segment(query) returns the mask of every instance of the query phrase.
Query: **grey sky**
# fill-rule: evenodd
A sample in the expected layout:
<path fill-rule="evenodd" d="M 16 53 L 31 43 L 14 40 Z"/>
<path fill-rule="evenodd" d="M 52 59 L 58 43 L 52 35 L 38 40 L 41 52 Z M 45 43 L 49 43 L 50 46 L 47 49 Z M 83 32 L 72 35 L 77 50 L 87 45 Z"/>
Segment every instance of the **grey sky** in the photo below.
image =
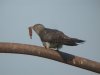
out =
<path fill-rule="evenodd" d="M 100 0 L 0 0 L 0 42 L 12 42 L 28 44 L 32 44 L 42 46 L 42 44 L 39 38 L 36 34 L 37 33 L 33 32 L 33 40 L 29 39 L 28 32 L 28 27 L 37 23 L 39 23 L 43 24 L 47 27 L 55 29 L 58 29 L 62 31 L 67 35 L 85 40 L 86 40 L 86 42 L 76 47 L 65 46 L 60 50 L 64 52 L 65 52 L 79 56 L 93 60 L 100 62 L 100 16 Z M 7 54 L 4 53 L 0 54 L 0 75 L 67 75 L 65 74 L 72 75 L 100 75 L 86 70 L 85 70 L 75 67 L 61 63 L 51 60 L 34 56 L 25 55 L 17 54 Z"/>

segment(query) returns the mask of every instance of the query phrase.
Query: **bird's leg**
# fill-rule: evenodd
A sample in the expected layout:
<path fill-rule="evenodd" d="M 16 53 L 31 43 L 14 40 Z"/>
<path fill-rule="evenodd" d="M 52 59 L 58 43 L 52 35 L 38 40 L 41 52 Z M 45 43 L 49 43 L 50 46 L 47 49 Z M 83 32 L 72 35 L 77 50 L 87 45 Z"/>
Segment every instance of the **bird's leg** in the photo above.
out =
<path fill-rule="evenodd" d="M 49 49 L 50 45 L 48 42 L 43 42 L 44 47 L 47 49 Z"/>
<path fill-rule="evenodd" d="M 59 45 L 60 47 L 59 43 L 56 47 L 56 51 L 59 51 Z"/>
<path fill-rule="evenodd" d="M 49 47 L 47 46 L 43 46 L 47 49 L 49 49 Z"/>
<path fill-rule="evenodd" d="M 56 51 L 59 51 L 59 48 L 57 47 Z"/>

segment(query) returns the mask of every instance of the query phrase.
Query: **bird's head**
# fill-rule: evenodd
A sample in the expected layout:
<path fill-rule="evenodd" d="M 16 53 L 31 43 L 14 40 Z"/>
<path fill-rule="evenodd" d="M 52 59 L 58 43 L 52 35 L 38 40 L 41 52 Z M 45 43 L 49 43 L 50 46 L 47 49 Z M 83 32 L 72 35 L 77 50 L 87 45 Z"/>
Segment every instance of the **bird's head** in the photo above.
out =
<path fill-rule="evenodd" d="M 36 24 L 33 26 L 33 30 L 38 34 L 43 30 L 44 30 L 45 27 L 41 24 Z"/>

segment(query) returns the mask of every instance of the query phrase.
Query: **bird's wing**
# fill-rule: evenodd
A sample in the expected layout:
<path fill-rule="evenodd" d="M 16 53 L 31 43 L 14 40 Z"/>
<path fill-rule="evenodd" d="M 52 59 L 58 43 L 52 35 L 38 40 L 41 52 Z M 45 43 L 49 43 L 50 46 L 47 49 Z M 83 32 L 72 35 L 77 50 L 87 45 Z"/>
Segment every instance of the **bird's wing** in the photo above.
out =
<path fill-rule="evenodd" d="M 63 43 L 64 39 L 71 39 L 69 37 L 64 34 L 64 33 L 60 31 L 55 29 L 50 29 L 46 28 L 40 33 L 40 37 L 42 41 L 56 43 Z"/>

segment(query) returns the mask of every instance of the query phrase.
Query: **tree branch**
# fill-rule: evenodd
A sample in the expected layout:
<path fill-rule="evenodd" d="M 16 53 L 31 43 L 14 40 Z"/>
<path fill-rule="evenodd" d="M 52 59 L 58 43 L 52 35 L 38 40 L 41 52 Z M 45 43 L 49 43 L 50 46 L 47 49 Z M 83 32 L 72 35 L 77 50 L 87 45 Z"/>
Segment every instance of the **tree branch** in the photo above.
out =
<path fill-rule="evenodd" d="M 48 50 L 42 47 L 31 45 L 24 44 L 12 43 L 6 43 L 0 42 L 0 53 L 13 53 L 24 54 L 33 55 L 46 58 L 61 62 L 67 64 L 71 65 L 85 69 L 98 73 L 100 73 L 100 63 L 98 62 L 94 62 L 96 61 L 89 60 L 85 58 L 80 57 L 66 53 L 59 51 L 57 51 L 49 49 Z"/>

